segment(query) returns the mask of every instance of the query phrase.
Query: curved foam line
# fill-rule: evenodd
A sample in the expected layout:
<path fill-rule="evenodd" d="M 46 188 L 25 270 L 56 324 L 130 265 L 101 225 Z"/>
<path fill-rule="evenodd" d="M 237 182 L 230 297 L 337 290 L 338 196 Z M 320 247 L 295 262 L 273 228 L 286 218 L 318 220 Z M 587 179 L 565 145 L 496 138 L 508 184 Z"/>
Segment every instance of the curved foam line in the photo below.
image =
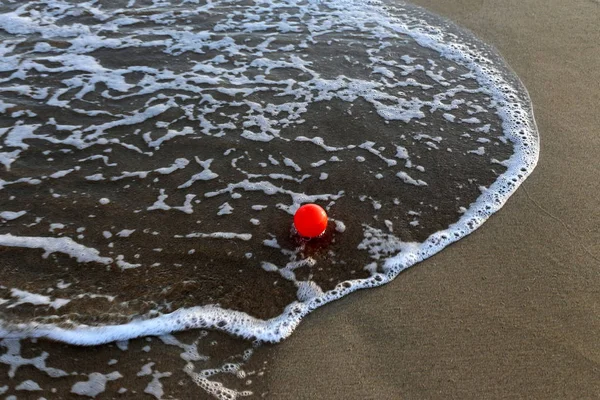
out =
<path fill-rule="evenodd" d="M 148 335 L 156 335 L 193 328 L 209 328 L 223 331 L 239 336 L 267 342 L 277 342 L 289 336 L 304 316 L 323 305 L 340 298 L 359 289 L 381 286 L 393 280 L 400 272 L 440 251 L 450 244 L 464 237 L 478 228 L 494 213 L 499 210 L 535 168 L 539 155 L 539 139 L 529 97 L 521 82 L 503 63 L 490 47 L 478 41 L 476 45 L 482 47 L 486 54 L 459 42 L 448 41 L 448 37 L 459 39 L 457 35 L 430 26 L 424 21 L 410 21 L 420 23 L 414 28 L 388 15 L 379 22 L 396 32 L 409 35 L 421 45 L 437 51 L 443 56 L 469 68 L 475 73 L 477 81 L 488 90 L 499 104 L 499 115 L 502 121 L 505 137 L 514 142 L 515 152 L 510 159 L 508 169 L 476 200 L 459 220 L 446 229 L 433 234 L 424 242 L 387 260 L 384 265 L 385 273 L 375 274 L 369 278 L 342 282 L 333 289 L 304 303 L 294 302 L 287 306 L 282 314 L 267 321 L 254 318 L 245 313 L 212 306 L 195 307 L 182 309 L 150 319 L 133 321 L 127 324 L 98 326 L 76 325 L 72 328 L 62 328 L 54 325 L 36 323 L 10 324 L 5 321 L 0 322 L 0 337 L 43 337 L 79 345 L 94 345 Z M 342 0 L 331 2 L 341 9 L 375 13 L 383 15 L 382 3 L 370 0 L 362 1 Z M 444 21 L 446 29 L 460 31 L 455 26 Z M 504 79 L 502 73 L 509 75 L 513 82 Z M 490 55 L 497 60 L 489 59 Z"/>

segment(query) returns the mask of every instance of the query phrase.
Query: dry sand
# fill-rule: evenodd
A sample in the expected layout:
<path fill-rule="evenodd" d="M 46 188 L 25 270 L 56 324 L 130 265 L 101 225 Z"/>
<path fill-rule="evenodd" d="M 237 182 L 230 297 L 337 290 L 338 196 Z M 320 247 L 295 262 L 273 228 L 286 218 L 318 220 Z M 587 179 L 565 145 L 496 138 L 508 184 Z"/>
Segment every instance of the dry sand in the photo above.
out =
<path fill-rule="evenodd" d="M 355 294 L 310 315 L 290 339 L 268 350 L 269 367 L 266 377 L 270 399 L 485 399 L 506 398 L 567 399 L 600 398 L 600 178 L 600 2 L 589 0 L 495 0 L 417 0 L 413 2 L 468 28 L 487 43 L 495 45 L 530 91 L 542 142 L 541 157 L 537 169 L 500 212 L 475 233 L 399 276 L 394 282 L 382 288 Z"/>

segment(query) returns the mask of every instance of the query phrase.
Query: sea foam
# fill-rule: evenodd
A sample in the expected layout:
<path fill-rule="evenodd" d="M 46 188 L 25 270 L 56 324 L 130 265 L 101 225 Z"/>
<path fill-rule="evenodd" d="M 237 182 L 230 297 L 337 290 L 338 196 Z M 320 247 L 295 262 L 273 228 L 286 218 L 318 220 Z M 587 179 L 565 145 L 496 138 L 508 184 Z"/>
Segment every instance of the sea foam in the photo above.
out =
<path fill-rule="evenodd" d="M 528 94 L 493 50 L 448 23 L 411 7 L 363 0 L 170 2 L 89 2 L 75 4 L 54 0 L 0 6 L 0 29 L 6 33 L 0 43 L 1 144 L 0 161 L 5 168 L 0 178 L 1 205 L 0 244 L 9 250 L 29 248 L 17 275 L 3 271 L 1 307 L 8 313 L 0 328 L 1 337 L 45 337 L 69 343 L 90 345 L 195 328 L 210 328 L 261 341 L 276 342 L 290 335 L 304 316 L 321 306 L 360 289 L 384 285 L 403 271 L 475 230 L 508 199 L 535 167 L 540 146 Z M 290 216 L 307 201 L 324 204 L 334 220 L 327 236 L 308 243 L 290 235 Z M 72 390 L 86 394 L 91 384 L 120 377 L 93 375 Z M 37 273 L 44 295 L 18 289 Z M 109 304 L 113 314 L 85 315 L 90 304 Z M 149 393 L 160 393 L 160 373 L 156 372 Z M 41 310 L 33 320 L 26 307 Z"/>

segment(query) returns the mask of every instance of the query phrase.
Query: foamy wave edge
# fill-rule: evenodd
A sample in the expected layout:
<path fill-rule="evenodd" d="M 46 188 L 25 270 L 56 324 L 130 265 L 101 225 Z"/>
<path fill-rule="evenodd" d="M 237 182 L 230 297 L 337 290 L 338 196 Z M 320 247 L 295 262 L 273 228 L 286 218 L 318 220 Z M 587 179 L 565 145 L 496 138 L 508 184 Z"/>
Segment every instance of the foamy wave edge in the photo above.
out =
<path fill-rule="evenodd" d="M 69 328 L 35 322 L 15 324 L 0 319 L 0 338 L 46 338 L 76 345 L 95 345 L 143 336 L 156 335 L 197 328 L 218 330 L 240 337 L 266 342 L 278 342 L 291 335 L 302 319 L 315 309 L 360 289 L 377 287 L 390 282 L 404 270 L 430 257 L 479 228 L 493 214 L 499 210 L 535 168 L 539 155 L 539 138 L 529 95 L 516 75 L 510 71 L 493 49 L 472 37 L 468 38 L 475 44 L 452 41 L 447 38 L 459 38 L 448 30 L 463 31 L 444 20 L 444 28 L 430 26 L 423 20 L 411 27 L 386 12 L 384 2 L 369 0 L 334 0 L 330 3 L 350 13 L 360 10 L 377 16 L 381 24 L 398 33 L 409 35 L 422 46 L 438 51 L 442 56 L 469 68 L 475 75 L 479 84 L 490 91 L 493 97 L 499 104 L 498 111 L 505 137 L 513 143 L 515 150 L 509 161 L 507 170 L 475 201 L 456 223 L 431 235 L 423 243 L 411 246 L 401 253 L 386 260 L 383 266 L 384 273 L 373 274 L 370 278 L 346 281 L 338 284 L 335 288 L 305 302 L 294 302 L 288 305 L 282 314 L 269 320 L 260 320 L 243 312 L 225 309 L 215 306 L 202 306 L 180 309 L 174 312 L 145 320 L 135 320 L 126 324 L 97 326 L 79 324 Z M 514 82 L 510 82 L 501 75 L 506 72 Z M 487 56 L 492 56 L 499 65 L 494 67 L 494 61 Z"/>

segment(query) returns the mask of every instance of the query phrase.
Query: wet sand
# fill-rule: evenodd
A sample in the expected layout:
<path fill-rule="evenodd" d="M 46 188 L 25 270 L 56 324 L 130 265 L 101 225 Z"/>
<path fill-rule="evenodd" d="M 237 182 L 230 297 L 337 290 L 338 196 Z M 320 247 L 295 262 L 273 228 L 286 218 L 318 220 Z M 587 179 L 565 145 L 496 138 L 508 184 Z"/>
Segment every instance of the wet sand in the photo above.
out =
<path fill-rule="evenodd" d="M 600 251 L 599 208 L 600 179 L 600 114 L 596 111 L 600 100 L 600 4 L 593 0 L 547 1 L 417 0 L 413 1 L 473 31 L 482 40 L 495 46 L 523 81 L 531 96 L 542 142 L 539 166 L 506 205 L 476 232 L 399 276 L 394 282 L 382 288 L 360 292 L 321 309 L 308 317 L 289 340 L 268 349 L 269 368 L 265 378 L 269 398 L 280 399 L 481 399 L 508 398 L 567 399 L 600 397 Z"/>

